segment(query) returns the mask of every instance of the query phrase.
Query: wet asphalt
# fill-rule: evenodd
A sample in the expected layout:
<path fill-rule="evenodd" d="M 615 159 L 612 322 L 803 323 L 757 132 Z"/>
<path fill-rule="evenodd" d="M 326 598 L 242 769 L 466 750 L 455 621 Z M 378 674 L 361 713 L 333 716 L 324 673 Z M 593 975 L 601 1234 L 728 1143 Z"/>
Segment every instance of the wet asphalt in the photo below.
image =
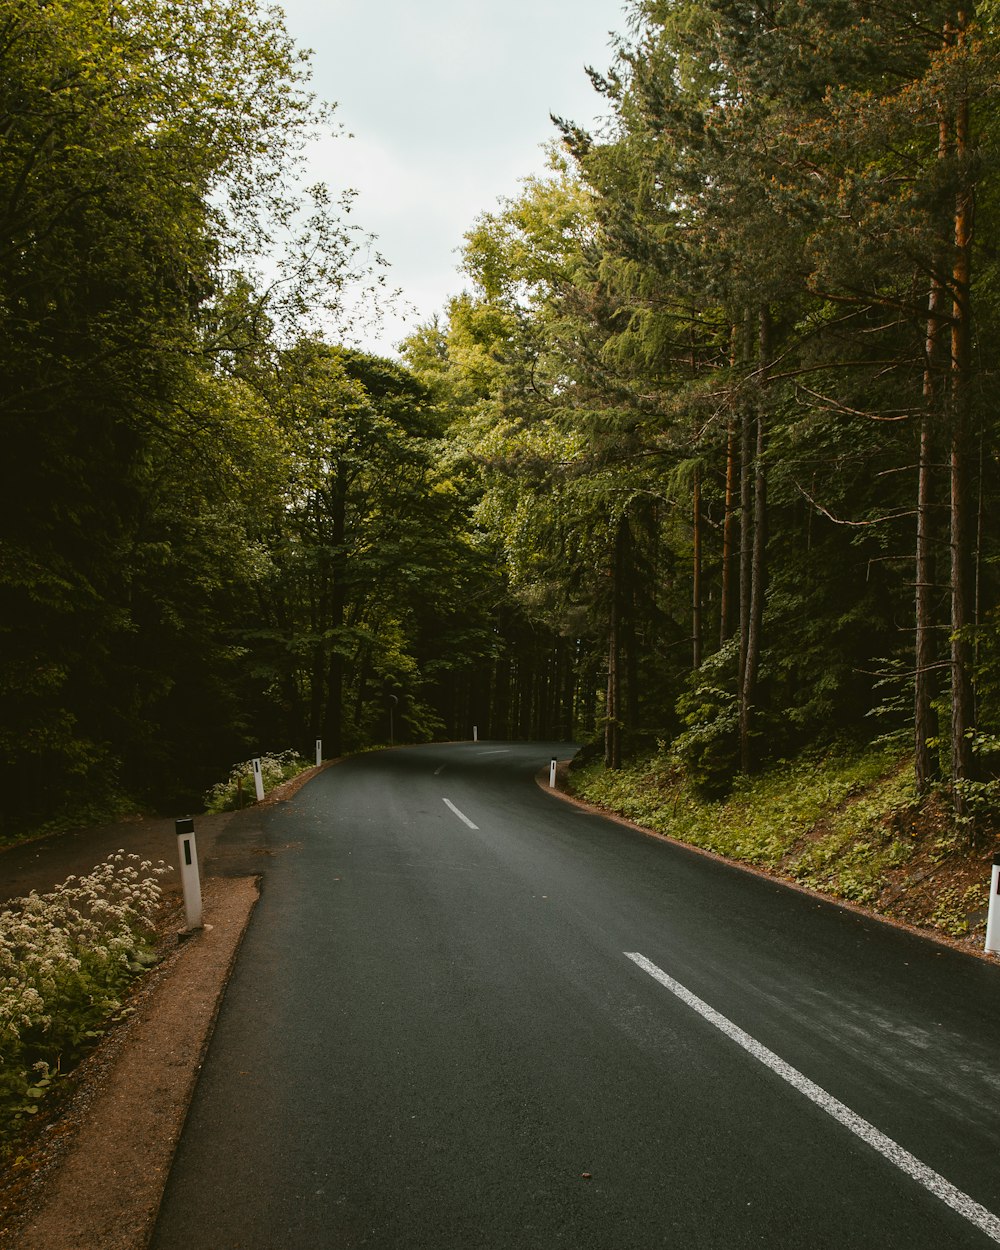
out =
<path fill-rule="evenodd" d="M 213 853 L 263 872 L 263 890 L 234 970 L 167 1187 L 153 1243 L 155 1250 L 319 1250 L 328 1246 L 415 1249 L 723 1247 L 972 1247 L 992 1245 L 988 1216 L 1000 1210 L 1000 969 L 565 804 L 537 787 L 533 775 L 565 746 L 482 743 L 405 749 L 357 757 L 321 773 L 291 800 L 219 831 Z M 639 954 L 961 1193 L 964 1215 L 888 1159 L 628 958 Z"/>

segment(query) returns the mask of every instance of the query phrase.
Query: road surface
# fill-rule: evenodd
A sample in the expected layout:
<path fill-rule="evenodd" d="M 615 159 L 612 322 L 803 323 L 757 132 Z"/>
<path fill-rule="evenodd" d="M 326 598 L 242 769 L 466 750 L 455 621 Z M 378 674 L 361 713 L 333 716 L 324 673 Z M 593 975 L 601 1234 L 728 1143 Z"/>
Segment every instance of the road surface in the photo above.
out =
<path fill-rule="evenodd" d="M 582 811 L 538 789 L 532 776 L 564 747 L 480 743 L 401 749 L 359 757 L 327 771 L 267 816 L 263 891 L 233 975 L 169 1181 L 153 1244 L 156 1250 L 321 1250 L 326 1247 L 437 1250 L 688 1247 L 983 1247 L 1000 1242 L 1000 971 L 992 966 Z"/>

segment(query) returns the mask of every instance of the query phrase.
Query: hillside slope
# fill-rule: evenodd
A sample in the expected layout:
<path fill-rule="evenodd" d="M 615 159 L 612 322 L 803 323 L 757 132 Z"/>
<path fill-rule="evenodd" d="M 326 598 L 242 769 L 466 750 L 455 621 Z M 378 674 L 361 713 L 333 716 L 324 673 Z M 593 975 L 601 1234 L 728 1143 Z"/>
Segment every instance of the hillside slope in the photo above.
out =
<path fill-rule="evenodd" d="M 876 751 L 860 755 L 818 754 L 779 764 L 761 776 L 738 779 L 728 797 L 711 802 L 694 793 L 668 759 L 659 756 L 613 773 L 595 764 L 570 771 L 569 790 L 578 797 L 651 830 L 902 923 L 930 931 L 935 936 L 976 953 L 983 950 L 994 839 L 982 836 L 970 848 L 965 832 L 954 828 L 936 795 L 919 803 L 912 784 L 912 758 L 895 751 Z"/>

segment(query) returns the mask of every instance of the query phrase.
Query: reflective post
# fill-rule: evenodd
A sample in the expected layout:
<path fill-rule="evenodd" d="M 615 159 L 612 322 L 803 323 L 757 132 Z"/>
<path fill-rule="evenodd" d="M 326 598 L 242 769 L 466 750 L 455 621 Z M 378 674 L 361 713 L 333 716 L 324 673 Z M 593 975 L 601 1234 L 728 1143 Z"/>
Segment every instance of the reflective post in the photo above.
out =
<path fill-rule="evenodd" d="M 321 764 L 323 760 L 322 749 L 322 740 L 317 738 L 315 746 L 315 761 L 317 766 Z"/>
<path fill-rule="evenodd" d="M 265 796 L 260 758 L 253 758 L 252 763 L 257 802 L 263 801 Z"/>
<path fill-rule="evenodd" d="M 178 855 L 187 927 L 189 931 L 202 928 L 202 902 L 193 817 L 175 819 L 175 829 L 178 840 Z"/>
<path fill-rule="evenodd" d="M 993 859 L 990 893 L 985 944 L 985 951 L 1000 954 L 1000 854 L 996 854 Z"/>
<path fill-rule="evenodd" d="M 555 788 L 556 783 L 557 759 L 552 759 L 550 763 L 549 782 L 549 788 Z"/>

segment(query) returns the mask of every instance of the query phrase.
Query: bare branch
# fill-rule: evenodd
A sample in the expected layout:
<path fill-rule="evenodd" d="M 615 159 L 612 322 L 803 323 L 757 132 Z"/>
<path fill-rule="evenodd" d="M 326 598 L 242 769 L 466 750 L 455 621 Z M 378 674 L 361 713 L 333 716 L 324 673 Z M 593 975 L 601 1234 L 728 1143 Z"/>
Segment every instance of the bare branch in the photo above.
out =
<path fill-rule="evenodd" d="M 825 507 L 816 501 L 797 481 L 795 485 L 805 499 L 819 512 L 835 524 L 858 528 L 874 527 L 889 521 L 915 516 L 916 510 L 907 510 L 864 521 L 855 521 L 839 518 L 834 515 Z"/>

